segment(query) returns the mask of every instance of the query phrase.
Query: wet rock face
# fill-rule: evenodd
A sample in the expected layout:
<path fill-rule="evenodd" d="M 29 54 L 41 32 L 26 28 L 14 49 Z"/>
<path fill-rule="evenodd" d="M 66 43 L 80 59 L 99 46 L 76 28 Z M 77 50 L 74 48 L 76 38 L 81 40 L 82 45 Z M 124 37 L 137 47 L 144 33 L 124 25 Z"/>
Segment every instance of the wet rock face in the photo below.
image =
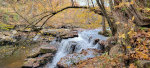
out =
<path fill-rule="evenodd" d="M 101 54 L 101 50 L 93 49 L 89 49 L 85 50 L 82 50 L 81 53 L 77 53 L 69 54 L 61 59 L 58 63 L 57 66 L 60 68 L 66 68 L 78 63 L 78 62 L 89 59 L 90 58 L 94 58 L 92 57 L 99 56 Z"/>
<path fill-rule="evenodd" d="M 63 28 L 67 29 L 76 28 L 80 28 L 77 26 L 69 24 L 64 24 L 66 25 L 62 25 L 57 28 L 59 29 Z"/>
<path fill-rule="evenodd" d="M 61 38 L 66 39 L 76 37 L 78 37 L 78 32 L 76 31 L 72 31 L 70 32 L 69 32 L 66 34 L 62 36 L 61 37 Z"/>
<path fill-rule="evenodd" d="M 123 50 L 120 45 L 116 45 L 112 47 L 109 52 L 109 55 L 112 55 L 122 53 L 122 49 Z"/>
<path fill-rule="evenodd" d="M 53 56 L 55 56 L 51 53 L 47 53 L 45 54 L 44 54 L 38 57 L 34 58 L 29 58 L 25 60 L 24 66 L 21 67 L 23 68 L 33 68 L 40 67 L 44 65 L 50 61 L 51 61 Z"/>
<path fill-rule="evenodd" d="M 42 35 L 49 35 L 55 37 L 57 37 L 58 41 L 62 39 L 73 38 L 74 37 L 78 37 L 78 32 L 77 31 L 73 31 L 68 29 L 44 29 L 42 30 L 41 31 Z"/>
<path fill-rule="evenodd" d="M 98 42 L 99 45 L 101 50 L 104 52 L 106 49 L 106 44 L 107 42 L 103 40 L 102 40 Z"/>
<path fill-rule="evenodd" d="M 14 37 L 17 32 L 18 31 L 13 30 L 15 31 L 6 31 L 0 32 L 0 43 L 1 47 L 3 45 L 11 45 L 13 44 L 18 40 L 15 38 Z"/>
<path fill-rule="evenodd" d="M 96 45 L 100 40 L 99 39 L 95 39 L 93 43 L 93 45 Z"/>
<path fill-rule="evenodd" d="M 33 68 L 42 67 L 48 63 L 52 61 L 52 59 L 54 56 L 57 50 L 58 49 L 53 46 L 41 46 L 39 50 L 37 51 L 40 51 L 36 53 L 29 56 L 28 57 L 25 61 L 23 66 L 21 67 L 24 68 Z"/>
<path fill-rule="evenodd" d="M 68 49 L 69 54 L 71 54 L 75 52 L 76 51 L 76 47 L 78 44 L 78 43 L 74 41 L 70 41 L 69 44 L 70 45 L 72 46 Z"/>
<path fill-rule="evenodd" d="M 6 31 L 0 32 L 0 44 L 3 45 L 11 45 L 20 43 L 24 43 L 24 41 L 28 40 L 32 40 L 32 38 L 35 34 L 36 33 L 28 34 L 26 33 L 14 30 L 10 30 L 12 31 Z M 27 36 L 29 35 L 30 37 Z"/>
<path fill-rule="evenodd" d="M 50 53 L 55 54 L 57 50 L 58 49 L 53 46 L 49 47 L 41 47 L 40 52 L 41 53 Z"/>

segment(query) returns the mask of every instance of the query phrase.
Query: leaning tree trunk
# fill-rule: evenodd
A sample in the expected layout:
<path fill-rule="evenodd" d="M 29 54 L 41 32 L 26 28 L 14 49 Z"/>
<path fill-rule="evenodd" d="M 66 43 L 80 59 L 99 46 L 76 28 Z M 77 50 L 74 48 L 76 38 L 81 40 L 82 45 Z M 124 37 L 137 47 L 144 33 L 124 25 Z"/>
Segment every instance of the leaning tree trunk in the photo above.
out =
<path fill-rule="evenodd" d="M 104 1 L 102 0 L 96 0 L 97 3 L 102 12 L 102 13 L 108 22 L 109 25 L 113 36 L 115 35 L 117 31 L 113 20 L 112 22 L 111 19 L 107 13 L 104 6 Z"/>
<path fill-rule="evenodd" d="M 117 34 L 115 35 L 122 36 L 123 36 L 124 34 L 125 38 L 118 38 L 120 37 L 116 38 L 120 41 L 117 41 L 124 47 L 122 48 L 126 48 L 127 45 L 130 45 L 130 40 L 126 40 L 128 39 L 128 32 L 132 30 L 130 29 L 133 28 L 136 30 L 136 28 L 134 28 L 133 24 L 137 27 L 150 26 L 150 22 L 149 24 L 150 19 L 146 18 L 143 13 L 136 9 L 139 7 L 136 3 L 134 5 L 134 3 L 132 4 L 124 5 L 117 7 L 115 6 L 117 6 L 121 3 L 123 2 L 120 0 L 114 0 L 115 4 L 114 5 L 115 7 L 112 11 L 112 16 L 116 22 L 120 22 L 119 23 L 117 26 Z M 131 2 L 128 0 L 125 1 L 129 3 Z M 139 3 L 141 2 L 139 1 L 135 1 Z M 125 49 L 123 50 L 127 51 L 129 50 Z M 143 3 L 142 1 L 141 3 Z"/>

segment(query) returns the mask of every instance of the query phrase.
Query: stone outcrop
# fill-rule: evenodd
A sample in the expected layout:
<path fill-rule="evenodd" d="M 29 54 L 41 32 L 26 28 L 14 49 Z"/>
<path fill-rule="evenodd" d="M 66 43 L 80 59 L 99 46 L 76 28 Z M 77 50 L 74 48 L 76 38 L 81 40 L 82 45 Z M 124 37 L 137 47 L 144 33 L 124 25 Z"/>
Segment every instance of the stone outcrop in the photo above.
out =
<path fill-rule="evenodd" d="M 55 54 L 57 50 L 57 48 L 53 46 L 49 47 L 42 47 L 41 46 L 40 53 L 50 53 Z"/>
<path fill-rule="evenodd" d="M 45 29 L 41 30 L 42 35 L 49 35 L 55 37 L 61 37 L 59 38 L 64 39 L 76 37 L 78 36 L 78 32 L 77 31 L 73 31 L 69 29 Z"/>
<path fill-rule="evenodd" d="M 54 56 L 57 50 L 58 49 L 53 46 L 41 46 L 39 50 L 36 51 L 39 51 L 35 53 L 27 57 L 29 58 L 25 59 L 24 66 L 23 64 L 22 68 L 33 68 L 42 67 L 48 63 L 52 61 L 52 59 Z"/>
<path fill-rule="evenodd" d="M 52 60 L 52 57 L 55 56 L 51 53 L 47 53 L 45 54 L 44 54 L 38 57 L 34 58 L 30 58 L 26 59 L 24 65 L 23 64 L 22 68 L 34 68 L 41 67 Z"/>
<path fill-rule="evenodd" d="M 60 67 L 66 68 L 76 64 L 81 61 L 86 60 L 90 58 L 92 58 L 100 55 L 101 54 L 101 50 L 93 49 L 85 49 L 87 50 L 82 50 L 81 53 L 77 53 L 69 54 L 61 59 L 58 63 L 57 66 Z"/>

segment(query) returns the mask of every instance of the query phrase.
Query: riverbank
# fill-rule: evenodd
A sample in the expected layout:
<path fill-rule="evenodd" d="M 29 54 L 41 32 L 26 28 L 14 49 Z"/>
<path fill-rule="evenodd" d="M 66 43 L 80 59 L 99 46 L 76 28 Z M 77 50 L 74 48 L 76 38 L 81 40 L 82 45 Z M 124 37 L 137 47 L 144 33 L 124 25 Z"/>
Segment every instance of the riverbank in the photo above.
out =
<path fill-rule="evenodd" d="M 27 68 L 37 67 L 54 68 L 55 66 L 60 67 L 80 68 L 86 67 L 102 67 L 106 68 L 113 67 L 129 67 L 136 66 L 142 67 L 146 66 L 146 68 L 149 64 L 150 63 L 146 60 L 133 60 L 129 54 L 124 54 L 126 53 L 123 48 L 119 45 L 117 43 L 117 37 L 110 37 L 108 38 L 98 34 L 102 30 L 100 29 L 82 29 L 78 28 L 78 29 L 71 30 L 67 29 L 48 29 L 41 31 L 41 34 L 37 35 L 36 36 L 32 38 L 32 40 L 34 39 L 30 45 L 28 44 L 16 45 L 18 46 L 13 45 L 1 46 L 1 62 L 0 66 L 4 68 L 24 68 L 29 67 Z M 145 33 L 146 36 L 149 37 L 148 32 L 147 34 Z M 140 65 L 140 66 L 138 65 L 139 63 Z M 140 31 L 139 34 L 141 33 Z"/>

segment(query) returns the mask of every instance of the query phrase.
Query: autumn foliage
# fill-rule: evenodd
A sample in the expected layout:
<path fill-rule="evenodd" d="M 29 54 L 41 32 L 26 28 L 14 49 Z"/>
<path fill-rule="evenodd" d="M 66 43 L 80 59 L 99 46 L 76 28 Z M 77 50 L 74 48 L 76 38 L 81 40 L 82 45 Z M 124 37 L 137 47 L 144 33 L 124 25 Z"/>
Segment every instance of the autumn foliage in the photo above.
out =
<path fill-rule="evenodd" d="M 132 36 L 131 34 L 130 37 L 131 42 L 130 40 L 131 46 L 132 47 L 127 47 L 129 50 L 129 54 L 132 59 L 141 59 L 150 60 L 150 49 L 149 51 L 150 47 L 150 29 L 142 30 L 140 29 L 136 32 L 132 32 Z"/>

